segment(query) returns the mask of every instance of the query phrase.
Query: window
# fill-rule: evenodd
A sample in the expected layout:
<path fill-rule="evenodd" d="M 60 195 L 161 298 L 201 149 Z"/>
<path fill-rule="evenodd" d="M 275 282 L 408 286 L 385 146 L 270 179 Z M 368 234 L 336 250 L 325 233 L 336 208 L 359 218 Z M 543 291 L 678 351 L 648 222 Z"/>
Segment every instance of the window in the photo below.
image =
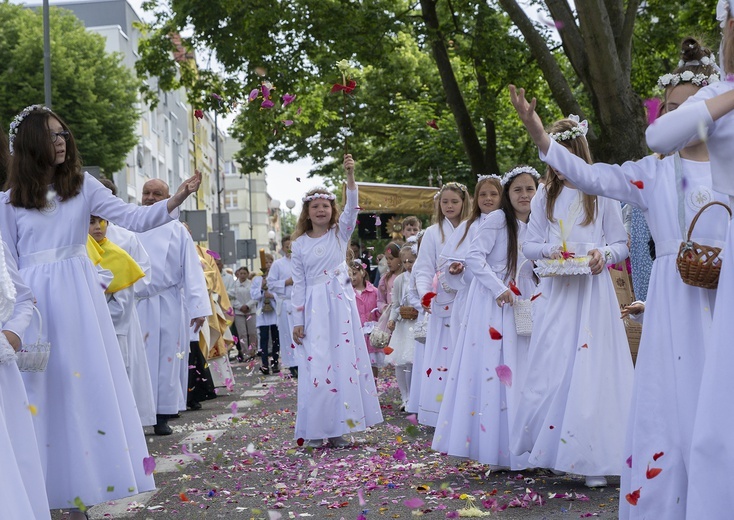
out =
<path fill-rule="evenodd" d="M 237 170 L 237 164 L 233 161 L 226 161 L 224 165 L 224 171 L 225 175 L 237 175 L 238 171 Z"/>
<path fill-rule="evenodd" d="M 163 127 L 164 138 L 166 143 L 170 145 L 170 136 L 171 132 L 170 131 L 171 127 L 169 118 L 164 116 L 163 121 L 164 122 Z"/>
<path fill-rule="evenodd" d="M 238 203 L 238 194 L 236 190 L 225 191 L 225 209 L 230 210 L 234 210 L 239 208 Z"/>

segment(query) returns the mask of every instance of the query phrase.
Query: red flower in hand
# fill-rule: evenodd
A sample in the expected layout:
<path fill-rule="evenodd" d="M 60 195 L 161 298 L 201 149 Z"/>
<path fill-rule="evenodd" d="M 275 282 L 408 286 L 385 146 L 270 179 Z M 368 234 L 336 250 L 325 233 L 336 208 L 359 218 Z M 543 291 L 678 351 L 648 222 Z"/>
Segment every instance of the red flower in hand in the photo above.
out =
<path fill-rule="evenodd" d="M 347 94 L 351 94 L 356 87 L 356 80 L 349 80 L 345 84 L 341 84 L 337 83 L 332 86 L 330 93 L 334 93 L 343 91 Z"/>
<path fill-rule="evenodd" d="M 436 296 L 436 292 L 427 292 L 422 298 L 421 302 L 423 307 L 430 307 L 432 299 Z"/>
<path fill-rule="evenodd" d="M 565 259 L 573 258 L 575 257 L 575 253 L 566 251 L 562 251 L 564 252 L 561 252 L 562 257 L 565 261 Z"/>

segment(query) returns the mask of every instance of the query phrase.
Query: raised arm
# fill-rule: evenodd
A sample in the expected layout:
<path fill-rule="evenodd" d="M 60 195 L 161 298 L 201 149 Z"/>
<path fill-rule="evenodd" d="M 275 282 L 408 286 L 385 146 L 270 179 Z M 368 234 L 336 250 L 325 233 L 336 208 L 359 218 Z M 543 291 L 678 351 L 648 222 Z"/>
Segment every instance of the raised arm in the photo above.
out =
<path fill-rule="evenodd" d="M 339 219 L 339 238 L 348 244 L 351 236 L 355 228 L 359 211 L 359 202 L 358 189 L 354 177 L 354 173 L 355 163 L 350 154 L 345 154 L 343 164 L 346 175 L 346 181 L 347 185 L 345 205 Z"/>

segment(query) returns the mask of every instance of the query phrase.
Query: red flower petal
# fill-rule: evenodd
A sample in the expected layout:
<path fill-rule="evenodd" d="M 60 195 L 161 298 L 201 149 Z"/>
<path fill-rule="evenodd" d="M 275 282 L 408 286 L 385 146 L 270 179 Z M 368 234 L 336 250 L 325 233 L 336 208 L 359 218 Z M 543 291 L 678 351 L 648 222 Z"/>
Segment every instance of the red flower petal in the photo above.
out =
<path fill-rule="evenodd" d="M 587 345 L 586 343 L 582 345 L 581 348 L 585 348 L 588 349 L 588 343 Z"/>
<path fill-rule="evenodd" d="M 389 355 L 394 352 L 394 349 L 389 346 L 385 346 L 387 347 L 384 347 L 383 351 L 385 355 Z"/>
<path fill-rule="evenodd" d="M 625 498 L 631 505 L 636 506 L 640 497 L 640 492 L 641 487 L 631 493 L 626 494 Z"/>
<path fill-rule="evenodd" d="M 650 468 L 648 464 L 646 474 L 646 478 L 649 479 L 655 478 L 657 476 L 662 472 L 662 468 Z"/>
<path fill-rule="evenodd" d="M 433 119 L 426 122 L 427 126 L 428 126 L 437 130 L 438 130 L 438 126 L 436 121 L 437 120 Z"/>
<path fill-rule="evenodd" d="M 519 289 L 516 285 L 514 281 L 510 281 L 509 286 L 510 290 L 516 295 L 521 297 L 521 293 Z"/>
<path fill-rule="evenodd" d="M 428 377 L 430 377 L 431 372 L 432 374 L 432 369 L 430 368 L 429 367 L 426 371 L 427 378 Z"/>
<path fill-rule="evenodd" d="M 427 292 L 422 298 L 421 302 L 424 307 L 429 307 L 431 304 L 432 299 L 436 296 L 436 292 Z"/>
<path fill-rule="evenodd" d="M 200 120 L 203 119 L 204 115 L 203 110 L 199 109 L 194 110 L 194 114 L 195 118 Z"/>
<path fill-rule="evenodd" d="M 533 301 L 542 295 L 542 293 L 538 293 L 534 295 L 533 295 L 530 300 L 531 302 Z"/>
<path fill-rule="evenodd" d="M 630 181 L 631 183 L 639 189 L 643 189 L 644 187 L 644 183 L 645 182 L 637 180 L 639 181 Z"/>
<path fill-rule="evenodd" d="M 299 447 L 304 445 L 304 439 L 302 438 L 298 438 L 296 442 Z"/>
<path fill-rule="evenodd" d="M 665 454 L 663 453 L 665 452 L 660 451 L 662 452 L 655 453 L 653 456 L 653 460 L 656 461 Z"/>
<path fill-rule="evenodd" d="M 489 332 L 491 339 L 495 340 L 499 340 L 503 337 L 501 333 L 496 329 L 493 327 L 489 327 Z"/>

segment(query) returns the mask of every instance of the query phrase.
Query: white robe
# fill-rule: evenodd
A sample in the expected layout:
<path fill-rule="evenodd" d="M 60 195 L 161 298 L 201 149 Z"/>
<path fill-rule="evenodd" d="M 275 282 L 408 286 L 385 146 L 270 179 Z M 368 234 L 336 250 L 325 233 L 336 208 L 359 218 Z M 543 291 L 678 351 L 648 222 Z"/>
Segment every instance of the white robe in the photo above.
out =
<path fill-rule="evenodd" d="M 385 356 L 385 363 L 400 366 L 413 363 L 415 348 L 415 342 L 413 334 L 413 329 L 418 319 L 422 319 L 422 306 L 411 290 L 412 284 L 412 273 L 404 270 L 395 280 L 392 290 L 392 296 L 391 300 L 394 304 L 391 310 L 389 319 L 395 322 L 395 328 L 390 338 L 389 345 L 394 351 Z M 400 306 L 410 306 L 419 311 L 418 318 L 414 320 L 405 320 L 400 315 Z"/>
<path fill-rule="evenodd" d="M 462 321 L 455 352 L 448 375 L 448 380 L 432 445 L 433 449 L 450 455 L 469 458 L 485 464 L 520 469 L 527 467 L 527 455 L 517 456 L 511 454 L 509 448 L 512 435 L 510 429 L 516 414 L 519 393 L 526 369 L 530 337 L 517 336 L 512 306 L 498 307 L 495 299 L 508 290 L 509 281 L 515 279 L 515 273 L 507 273 L 507 250 L 508 236 L 504 211 L 495 211 L 479 226 L 465 256 L 466 267 L 472 279 L 466 302 L 466 315 Z M 535 291 L 535 281 L 530 263 L 523 264 L 524 256 L 519 252 L 517 262 L 522 268 L 516 283 L 524 299 L 531 298 Z M 511 380 L 506 383 L 500 381 L 497 366 L 507 366 L 511 372 Z M 524 240 L 528 224 L 518 221 L 518 245 Z M 494 327 L 503 337 L 498 340 L 490 339 L 489 328 Z"/>
<path fill-rule="evenodd" d="M 285 367 L 297 367 L 299 362 L 296 356 L 297 350 L 292 338 L 293 324 L 291 299 L 292 291 L 292 285 L 286 287 L 285 283 L 288 278 L 292 278 L 292 263 L 291 258 L 285 256 L 274 261 L 268 273 L 267 281 L 270 292 L 276 295 L 275 305 L 280 343 L 280 366 Z"/>
<path fill-rule="evenodd" d="M 145 426 L 156 424 L 156 416 L 154 395 L 144 342 L 135 301 L 135 288 L 150 284 L 151 267 L 150 260 L 136 234 L 118 226 L 109 225 L 106 236 L 109 240 L 127 252 L 136 262 L 144 273 L 145 277 L 137 281 L 135 285 L 106 296 L 116 333 L 132 388 L 141 422 Z"/>
<path fill-rule="evenodd" d="M 338 230 L 334 227 L 321 237 L 312 238 L 304 234 L 292 242 L 292 272 L 294 281 L 292 299 L 294 326 L 304 326 L 305 335 L 302 347 L 302 362 L 299 366 L 297 411 L 295 437 L 310 440 L 328 438 L 363 430 L 383 420 L 353 290 L 346 265 L 346 253 L 356 222 L 358 210 L 358 191 L 348 189 L 346 205 L 339 219 Z"/>
<path fill-rule="evenodd" d="M 271 299 L 270 303 L 274 310 L 267 312 L 262 311 L 265 299 L 265 293 L 262 289 L 263 283 L 263 276 L 257 276 L 252 279 L 252 281 L 250 290 L 252 299 L 256 301 L 257 306 L 256 317 L 256 321 L 257 327 L 275 325 L 278 323 L 277 315 L 275 310 L 276 304 L 276 299 Z M 273 292 L 269 290 L 268 292 Z"/>
<path fill-rule="evenodd" d="M 669 378 L 695 378 L 701 381 L 697 404 L 693 403 L 679 419 L 681 424 L 688 421 L 683 430 L 691 444 L 687 494 L 682 488 L 686 483 L 679 479 L 655 496 L 654 501 L 646 511 L 661 511 L 660 503 L 666 503 L 663 512 L 675 509 L 676 513 L 668 518 L 730 518 L 734 501 L 728 485 L 730 478 L 729 469 L 734 466 L 734 456 L 730 440 L 734 426 L 734 408 L 727 398 L 734 393 L 734 381 L 731 368 L 734 364 L 734 355 L 731 348 L 731 317 L 734 310 L 734 228 L 730 225 L 723 253 L 723 260 L 710 336 L 695 336 L 695 331 L 684 330 L 686 337 L 696 337 L 687 346 L 688 357 L 697 356 L 695 362 L 683 363 L 673 358 L 666 373 Z M 669 151 L 681 149 L 686 142 L 699 137 L 703 129 L 707 135 L 706 144 L 710 155 L 712 188 L 729 196 L 729 205 L 734 207 L 734 177 L 731 170 L 734 159 L 734 112 L 729 112 L 714 122 L 703 101 L 728 91 L 734 90 L 734 81 L 722 81 L 704 87 L 675 110 L 658 119 L 647 131 L 648 144 L 655 151 Z M 681 317 L 690 303 L 680 300 L 674 295 L 665 295 L 666 301 L 674 305 Z M 669 463 L 679 467 L 681 463 L 676 459 L 667 463 L 655 482 L 665 476 Z M 650 305 L 645 318 L 645 327 L 649 327 L 654 306 Z M 682 396 L 679 392 L 678 397 L 687 403 L 694 399 L 693 395 Z M 642 490 L 637 508 L 648 495 L 646 488 Z M 722 218 L 720 209 L 711 209 L 715 216 Z M 688 323 L 671 318 L 670 324 Z M 687 286 L 688 291 L 706 291 Z M 669 332 L 676 335 L 680 329 L 676 327 Z M 629 518 L 642 518 L 637 512 L 633 514 Z M 705 314 L 698 305 L 697 313 Z M 691 420 L 691 413 L 695 413 L 695 421 Z M 678 499 L 681 505 L 671 503 Z M 675 494 L 670 490 L 674 484 Z"/>
<path fill-rule="evenodd" d="M 151 282 L 148 286 L 136 287 L 137 308 L 146 349 L 156 404 L 156 414 L 175 414 L 185 409 L 188 384 L 188 365 L 190 330 L 189 323 L 192 318 L 210 316 L 211 308 L 204 275 L 196 249 L 189 233 L 181 222 L 175 221 L 165 226 L 142 233 L 138 236 L 151 260 Z"/>
<path fill-rule="evenodd" d="M 447 218 L 441 224 L 444 234 L 443 242 L 438 224 L 431 225 L 424 233 L 418 255 L 412 271 L 420 298 L 433 290 L 433 278 L 438 275 L 437 293 L 431 304 L 431 313 L 428 323 L 426 341 L 423 347 L 423 357 L 421 366 L 414 365 L 413 372 L 420 380 L 418 386 L 411 385 L 411 400 L 416 388 L 419 393 L 418 420 L 423 425 L 436 426 L 445 387 L 447 374 L 454 350 L 450 328 L 451 317 L 456 291 L 450 288 L 446 282 L 444 269 L 447 259 L 440 255 L 446 241 L 454 232 L 454 227 Z"/>
<path fill-rule="evenodd" d="M 46 494 L 43 472 L 28 399 L 21 375 L 16 364 L 14 352 L 4 336 L 0 336 L 0 469 L 0 501 L 4 518 L 15 519 L 50 519 L 49 505 Z M 9 281 L 16 289 L 15 305 L 11 315 L 2 323 L 2 330 L 9 330 L 21 337 L 32 320 L 33 296 L 30 290 L 22 280 L 16 266 L 15 261 L 7 246 L 3 243 L 5 261 L 8 273 L 0 273 L 0 277 L 9 276 Z"/>
<path fill-rule="evenodd" d="M 44 466 L 49 504 L 51 508 L 68 508 L 77 497 L 85 504 L 92 505 L 154 489 L 153 476 L 145 474 L 142 461 L 149 454 L 110 315 L 93 266 L 86 253 L 90 214 L 141 232 L 172 221 L 164 201 L 150 207 L 139 207 L 123 202 L 89 174 L 85 174 L 80 194 L 63 202 L 57 195 L 43 211 L 18 208 L 8 203 L 8 193 L 0 194 L 0 224 L 3 236 L 13 255 L 17 257 L 21 275 L 33 292 L 43 319 L 43 337 L 48 339 L 52 349 L 45 373 L 23 373 L 29 400 L 38 410 L 34 420 L 41 459 Z"/>
<path fill-rule="evenodd" d="M 518 400 L 516 417 L 512 425 L 511 452 L 517 455 L 530 452 L 529 465 L 589 476 L 619 475 L 624 463 L 624 437 L 632 389 L 633 365 L 616 295 L 607 268 L 599 274 L 555 277 L 541 289 L 549 293 L 542 315 L 536 314 L 529 350 L 528 371 Z M 525 256 L 532 260 L 550 256 L 552 249 L 561 245 L 561 219 L 568 249 L 582 257 L 591 249 L 599 249 L 608 264 L 626 259 L 628 252 L 619 202 L 601 197 L 597 198 L 597 216 L 590 225 L 581 226 L 584 217 L 582 193 L 575 189 L 564 187 L 555 202 L 553 223 L 546 218 L 546 187 L 541 187 L 531 202 L 532 210 L 523 249 Z"/>

